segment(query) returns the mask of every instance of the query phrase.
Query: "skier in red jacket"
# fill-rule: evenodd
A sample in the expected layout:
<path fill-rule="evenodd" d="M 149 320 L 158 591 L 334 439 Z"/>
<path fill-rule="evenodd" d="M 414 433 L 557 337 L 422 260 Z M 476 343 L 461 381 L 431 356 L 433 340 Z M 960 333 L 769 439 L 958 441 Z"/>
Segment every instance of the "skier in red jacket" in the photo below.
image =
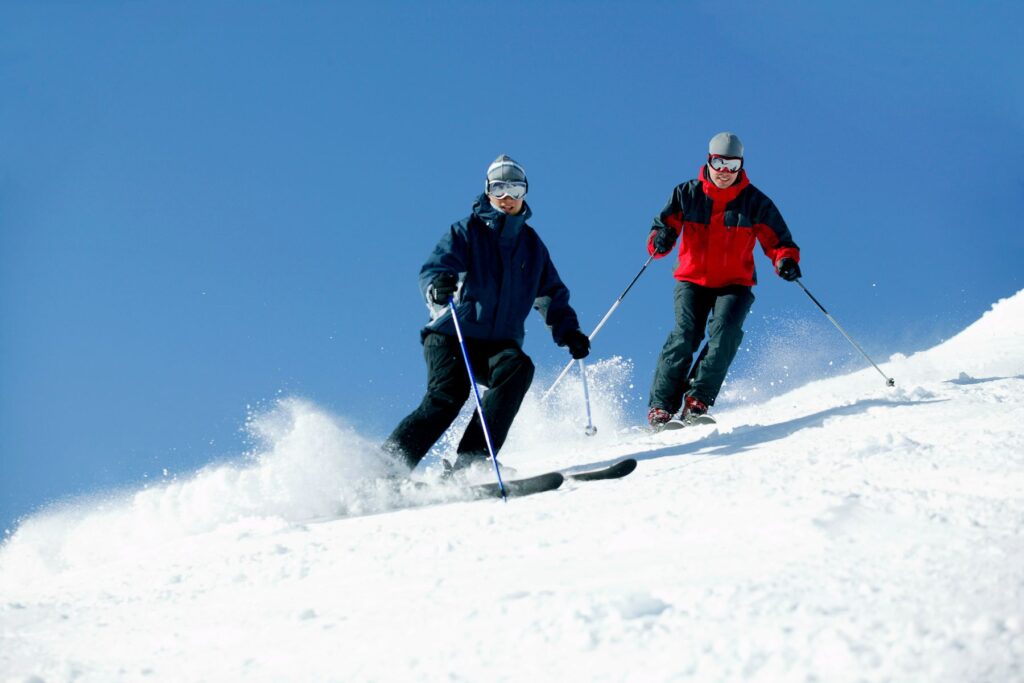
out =
<path fill-rule="evenodd" d="M 648 252 L 661 259 L 679 242 L 674 299 L 675 325 L 661 352 L 650 394 L 648 420 L 651 426 L 659 430 L 682 408 L 680 417 L 685 423 L 706 412 L 715 401 L 743 337 L 742 325 L 755 298 L 751 290 L 756 281 L 753 252 L 756 239 L 780 276 L 788 282 L 800 277 L 800 252 L 775 204 L 749 181 L 744 166 L 743 146 L 737 135 L 726 131 L 711 138 L 707 162 L 701 167 L 699 177 L 680 184 L 653 223 L 647 242 Z M 704 337 L 706 326 L 709 338 L 691 369 L 691 362 Z"/>

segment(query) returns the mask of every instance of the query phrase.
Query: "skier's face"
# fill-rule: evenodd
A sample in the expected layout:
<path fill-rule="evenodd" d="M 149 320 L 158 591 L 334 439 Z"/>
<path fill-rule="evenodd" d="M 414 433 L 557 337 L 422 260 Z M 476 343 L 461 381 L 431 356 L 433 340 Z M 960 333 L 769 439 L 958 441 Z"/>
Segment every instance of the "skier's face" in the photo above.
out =
<path fill-rule="evenodd" d="M 717 171 L 708 165 L 708 172 L 713 183 L 720 189 L 726 189 L 738 180 L 739 172 Z"/>
<path fill-rule="evenodd" d="M 513 199 L 508 196 L 501 198 L 494 197 L 493 195 L 488 195 L 489 200 L 492 205 L 499 210 L 508 215 L 517 215 L 522 209 L 524 199 Z"/>

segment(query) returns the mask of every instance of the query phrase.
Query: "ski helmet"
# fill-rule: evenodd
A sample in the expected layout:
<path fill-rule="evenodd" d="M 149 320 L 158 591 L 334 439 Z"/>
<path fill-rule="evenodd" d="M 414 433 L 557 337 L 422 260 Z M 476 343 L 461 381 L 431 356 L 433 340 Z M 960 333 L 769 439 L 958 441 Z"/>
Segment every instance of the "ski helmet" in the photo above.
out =
<path fill-rule="evenodd" d="M 727 157 L 735 157 L 742 158 L 744 152 L 742 143 L 737 135 L 730 132 L 721 132 L 713 137 L 709 143 L 709 154 Z"/>
<path fill-rule="evenodd" d="M 487 190 L 491 181 L 499 180 L 509 182 L 521 182 L 528 185 L 525 169 L 518 163 L 507 155 L 501 153 L 488 168 L 485 181 L 485 191 Z"/>

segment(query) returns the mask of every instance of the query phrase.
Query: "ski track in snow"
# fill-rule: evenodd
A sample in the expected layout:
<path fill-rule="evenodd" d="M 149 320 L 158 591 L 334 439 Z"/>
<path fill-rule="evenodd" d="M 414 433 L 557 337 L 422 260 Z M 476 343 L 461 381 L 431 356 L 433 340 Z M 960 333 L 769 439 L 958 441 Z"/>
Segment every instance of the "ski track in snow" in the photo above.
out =
<path fill-rule="evenodd" d="M 385 471 L 358 432 L 302 400 L 290 400 L 252 424 L 265 446 L 251 457 L 137 491 L 65 504 L 26 519 L 0 549 L 0 681 L 523 681 L 1024 681 L 1024 291 L 1001 302 L 962 334 L 931 350 L 883 364 L 898 386 L 889 390 L 873 369 L 808 384 L 761 405 L 721 406 L 718 424 L 655 435 L 627 427 L 621 393 L 631 368 L 619 358 L 591 364 L 597 437 L 581 436 L 581 407 L 569 377 L 550 407 L 530 397 L 501 457 L 524 474 L 633 455 L 641 464 L 626 480 L 565 484 L 559 491 L 511 501 L 450 502 L 397 510 L 395 495 L 362 479 Z"/>

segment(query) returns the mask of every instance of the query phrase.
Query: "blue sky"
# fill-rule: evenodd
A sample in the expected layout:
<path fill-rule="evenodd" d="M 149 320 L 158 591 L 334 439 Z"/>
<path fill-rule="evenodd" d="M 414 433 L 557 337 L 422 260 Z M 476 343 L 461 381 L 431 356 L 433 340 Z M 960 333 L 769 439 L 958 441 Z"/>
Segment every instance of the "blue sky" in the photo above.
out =
<path fill-rule="evenodd" d="M 777 202 L 803 252 L 804 282 L 877 360 L 933 345 L 1021 287 L 1024 101 L 1019 3 L 524 2 L 520 3 L 145 2 L 49 3 L 0 2 L 0 528 L 49 500 L 188 470 L 246 449 L 241 427 L 249 410 L 283 395 L 301 395 L 358 424 L 367 435 L 385 435 L 422 397 L 424 374 L 417 334 L 427 315 L 416 288 L 418 268 L 448 224 L 466 215 L 489 162 L 501 152 L 515 156 L 529 171 L 534 224 L 547 243 L 588 332 L 644 263 L 646 230 L 676 184 L 694 176 L 713 133 L 732 129 L 745 141 L 750 179 Z M 777 280 L 760 253 L 758 299 L 747 326 L 747 345 L 730 378 L 758 381 L 778 344 L 813 344 L 846 364 L 852 351 L 796 287 Z M 622 355 L 634 360 L 637 396 L 645 396 L 658 352 L 671 323 L 671 265 L 652 264 L 595 342 L 594 358 Z M 526 349 L 548 377 L 567 360 L 535 317 L 528 322 Z"/>

